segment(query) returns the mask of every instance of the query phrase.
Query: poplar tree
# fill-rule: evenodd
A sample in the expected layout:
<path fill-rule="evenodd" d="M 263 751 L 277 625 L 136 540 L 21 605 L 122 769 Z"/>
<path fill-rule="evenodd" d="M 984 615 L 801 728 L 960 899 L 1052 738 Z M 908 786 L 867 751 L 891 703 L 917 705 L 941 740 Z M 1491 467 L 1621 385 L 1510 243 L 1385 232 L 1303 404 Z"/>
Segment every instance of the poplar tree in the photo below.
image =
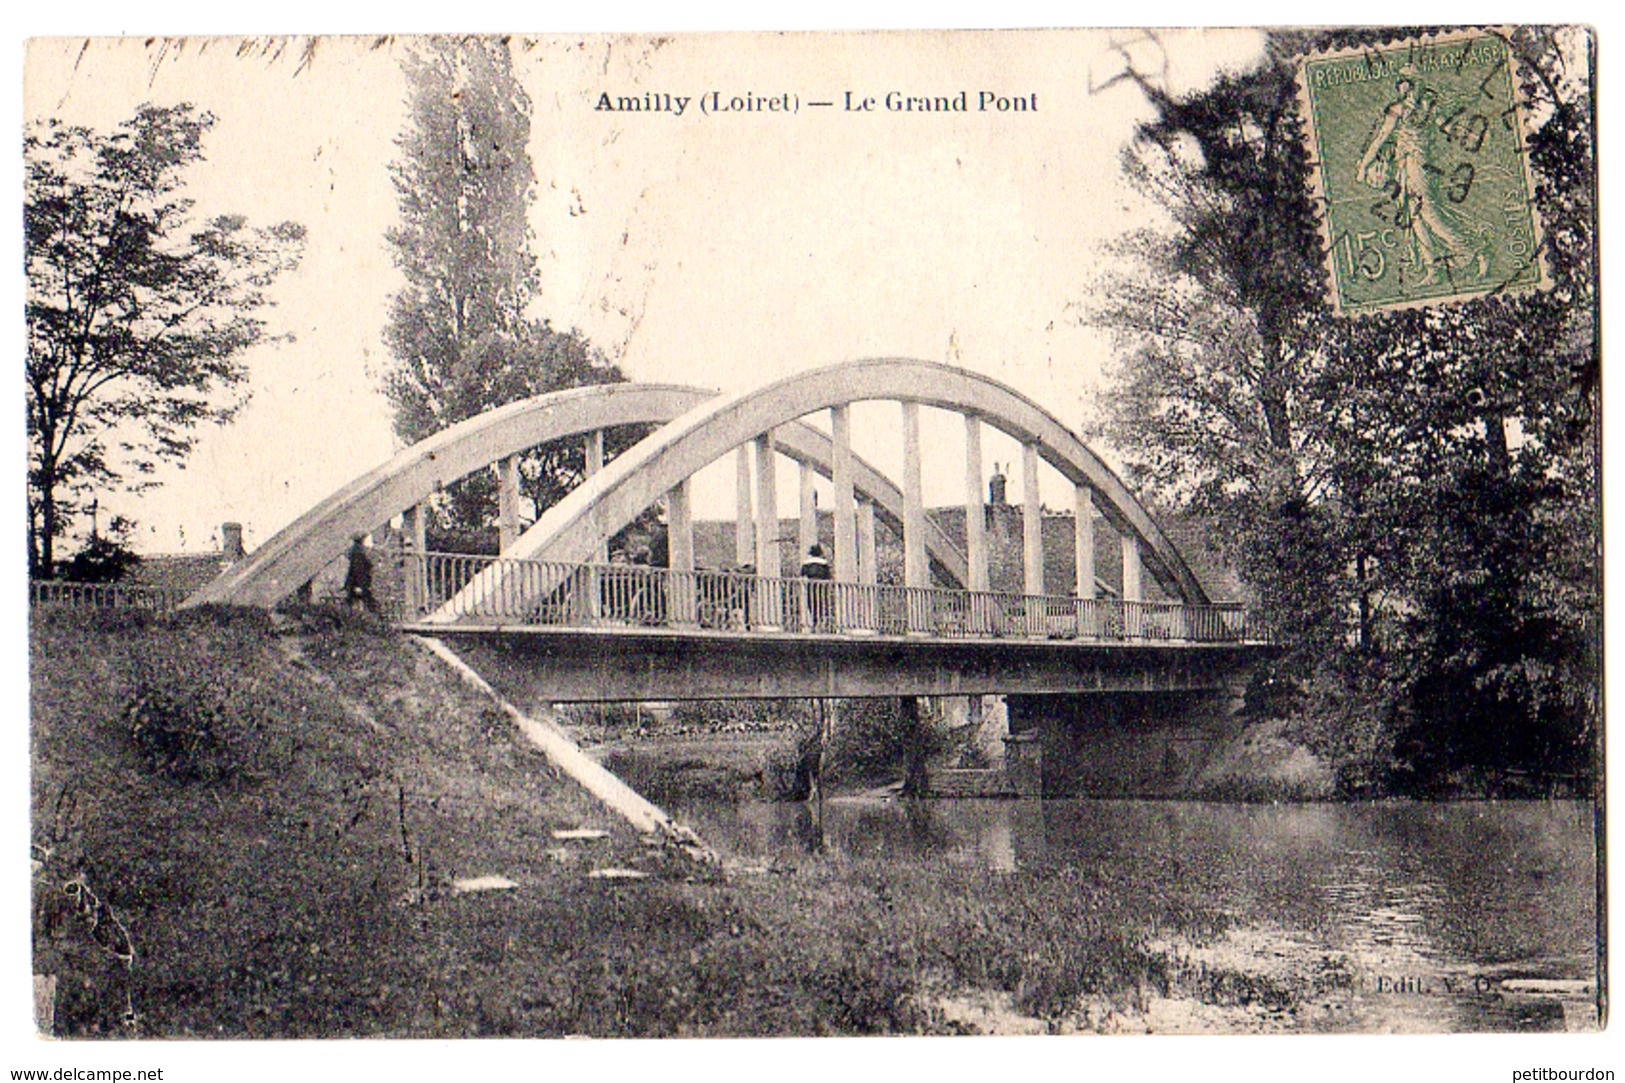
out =
<path fill-rule="evenodd" d="M 495 406 L 548 391 L 621 379 L 621 373 L 575 332 L 562 332 L 530 314 L 538 299 L 539 285 L 528 214 L 535 178 L 530 151 L 531 101 L 515 74 L 506 39 L 473 37 L 428 40 L 403 63 L 410 88 L 407 120 L 391 170 L 399 202 L 400 222 L 386 234 L 406 283 L 394 297 L 384 339 L 396 361 L 384 384 L 395 411 L 394 428 L 403 441 L 415 442 Z M 577 481 L 585 466 L 579 442 L 529 451 L 521 458 L 521 486 L 537 515 Z M 455 532 L 482 532 L 495 518 L 495 477 L 490 472 L 473 475 L 441 496 L 438 508 L 443 527 Z M 626 444 L 627 434 L 612 434 L 611 449 Z"/>

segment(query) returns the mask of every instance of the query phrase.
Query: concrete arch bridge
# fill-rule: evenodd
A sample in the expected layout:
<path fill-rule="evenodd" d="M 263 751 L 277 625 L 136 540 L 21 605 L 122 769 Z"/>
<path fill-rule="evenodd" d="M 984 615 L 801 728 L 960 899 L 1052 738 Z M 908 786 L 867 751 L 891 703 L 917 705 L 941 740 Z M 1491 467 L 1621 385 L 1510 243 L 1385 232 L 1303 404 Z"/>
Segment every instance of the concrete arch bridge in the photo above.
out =
<path fill-rule="evenodd" d="M 1045 408 L 999 382 L 962 369 L 916 360 L 883 357 L 814 369 L 738 394 L 664 384 L 615 384 L 552 393 L 487 412 L 414 445 L 333 493 L 186 602 L 276 606 L 342 556 L 352 536 L 403 522 L 404 627 L 454 639 L 496 667 L 525 671 L 539 698 L 558 702 L 674 699 L 1093 693 L 1206 695 L 1231 688 L 1267 645 L 1242 606 L 1212 601 L 1178 550 L 1116 474 Z M 498 475 L 501 552 L 496 558 L 433 553 L 424 546 L 426 504 L 443 485 L 494 466 Z M 1022 447 L 1021 589 L 992 590 L 981 436 L 990 426 Z M 921 407 L 962 415 L 965 483 L 963 546 L 926 515 L 922 498 Z M 733 570 L 697 567 L 690 484 L 695 472 L 732 455 L 737 480 Z M 582 484 L 520 531 L 517 462 L 526 449 L 570 438 L 586 441 L 587 476 Z M 1043 463 L 1073 484 L 1073 582 L 1047 583 L 1038 478 Z M 851 406 L 874 401 L 897 403 L 903 476 L 890 479 L 852 452 Z M 664 566 L 610 562 L 607 542 L 656 505 L 664 509 L 668 555 Z M 799 465 L 800 498 L 795 557 L 787 568 L 781 546 L 776 460 L 782 454 Z M 1121 544 L 1121 590 L 1104 592 L 1095 575 L 1096 511 Z M 659 426 L 637 445 L 605 463 L 603 431 L 636 422 Z M 900 539 L 902 582 L 881 581 L 877 527 Z M 798 563 L 815 543 L 831 556 L 828 580 L 801 578 Z M 814 495 L 821 476 L 833 487 L 833 516 L 821 521 Z M 1148 600 L 1147 584 L 1166 597 Z"/>

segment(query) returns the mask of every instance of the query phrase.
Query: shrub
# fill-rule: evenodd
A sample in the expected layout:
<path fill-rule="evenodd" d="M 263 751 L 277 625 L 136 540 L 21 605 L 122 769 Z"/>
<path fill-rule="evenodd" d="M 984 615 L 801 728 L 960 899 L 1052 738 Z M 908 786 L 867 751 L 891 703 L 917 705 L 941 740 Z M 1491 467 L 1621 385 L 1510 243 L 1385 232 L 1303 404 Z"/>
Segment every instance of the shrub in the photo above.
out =
<path fill-rule="evenodd" d="M 67 561 L 59 564 L 56 570 L 57 578 L 71 582 L 90 583 L 107 583 L 119 580 L 141 563 L 141 557 L 124 545 L 121 540 L 102 536 L 94 536 Z"/>
<path fill-rule="evenodd" d="M 227 779 L 237 772 L 238 765 L 221 735 L 226 727 L 220 704 L 200 697 L 178 698 L 157 688 L 143 687 L 123 711 L 130 733 L 149 770 L 179 782 L 198 781 L 213 782 Z"/>

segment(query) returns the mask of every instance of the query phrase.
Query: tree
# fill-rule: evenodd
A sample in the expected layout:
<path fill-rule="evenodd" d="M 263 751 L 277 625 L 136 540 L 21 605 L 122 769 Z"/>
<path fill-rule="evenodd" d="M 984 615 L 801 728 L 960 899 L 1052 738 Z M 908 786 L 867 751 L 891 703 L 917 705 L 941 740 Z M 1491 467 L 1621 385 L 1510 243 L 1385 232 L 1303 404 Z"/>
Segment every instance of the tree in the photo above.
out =
<path fill-rule="evenodd" d="M 1326 420 L 1306 391 L 1335 357 L 1327 352 L 1338 331 L 1319 295 L 1321 272 L 1304 155 L 1297 134 L 1292 59 L 1308 41 L 1303 34 L 1277 33 L 1258 69 L 1223 76 L 1206 91 L 1178 100 L 1143 79 L 1140 85 L 1158 111 L 1123 155 L 1128 181 L 1167 212 L 1171 228 L 1137 230 L 1117 244 L 1115 252 L 1131 269 L 1106 280 L 1095 314 L 1113 330 L 1124 352 L 1117 385 L 1105 398 L 1111 424 L 1101 433 L 1129 454 L 1131 475 L 1170 504 L 1185 505 L 1212 521 L 1261 606 L 1287 624 L 1280 632 L 1295 648 L 1277 669 L 1299 679 L 1342 633 L 1340 585 L 1330 570 L 1340 564 L 1327 511 L 1330 460 L 1323 436 Z"/>
<path fill-rule="evenodd" d="M 516 333 L 491 332 L 474 341 L 450 367 L 441 384 L 446 425 L 471 417 L 500 405 L 560 389 L 619 381 L 623 376 L 578 334 L 557 332 L 544 321 L 520 323 Z M 538 516 L 583 480 L 586 470 L 585 442 L 576 438 L 528 449 L 519 459 L 519 490 Z M 444 493 L 441 508 L 449 532 L 482 530 L 492 523 L 496 508 L 496 477 L 491 471 L 471 476 Z M 605 432 L 605 455 L 611 457 L 629 447 L 646 433 L 647 426 L 622 426 Z M 422 435 L 438 431 L 427 427 Z"/>
<path fill-rule="evenodd" d="M 25 132 L 25 230 L 29 475 L 29 560 L 31 575 L 51 575 L 57 541 L 70 526 L 83 494 L 102 486 L 147 487 L 159 461 L 180 459 L 190 450 L 198 423 L 227 421 L 242 404 L 246 350 L 268 339 L 261 311 L 270 304 L 265 291 L 277 277 L 297 264 L 304 228 L 287 222 L 265 229 L 250 228 L 242 216 L 222 215 L 194 225 L 191 220 L 192 201 L 183 195 L 185 170 L 203 158 L 202 139 L 214 122 L 212 115 L 183 104 L 164 107 L 145 105 L 110 134 L 47 119 Z"/>
<path fill-rule="evenodd" d="M 1272 674 L 1311 734 L 1353 756 L 1389 756 L 1393 777 L 1420 789 L 1522 765 L 1562 773 L 1584 761 L 1595 717 L 1596 546 L 1594 203 L 1587 43 L 1560 40 L 1553 30 L 1519 29 L 1513 36 L 1536 129 L 1529 144 L 1555 288 L 1551 292 L 1383 314 L 1357 320 L 1335 319 L 1320 294 L 1319 250 L 1294 102 L 1293 57 L 1311 48 L 1363 44 L 1361 32 L 1273 33 L 1261 65 L 1178 101 L 1144 82 L 1157 114 L 1124 156 L 1128 178 L 1167 209 L 1171 228 L 1138 232 L 1117 248 L 1134 269 L 1106 281 L 1098 311 L 1125 350 L 1118 387 L 1107 399 L 1113 437 L 1144 484 L 1215 519 L 1261 604 L 1277 613 L 1288 649 Z M 1363 753 L 1347 740 L 1365 734 Z"/>
<path fill-rule="evenodd" d="M 529 152 L 530 100 L 514 74 L 508 46 L 502 38 L 436 39 L 404 64 L 411 87 L 407 127 L 397 141 L 401 154 L 392 167 L 402 222 L 387 235 L 407 284 L 394 298 L 385 340 L 397 360 L 384 385 L 395 408 L 395 429 L 402 438 L 412 443 L 495 406 L 549 391 L 622 379 L 621 374 L 575 332 L 562 332 L 526 315 L 539 290 L 527 216 L 534 176 Z M 568 490 L 584 471 L 584 456 L 578 441 L 573 446 L 532 449 L 521 458 L 522 489 L 538 514 Z M 495 515 L 495 478 L 480 473 L 447 491 L 438 508 L 449 529 L 475 532 L 488 526 Z M 611 452 L 628 444 L 635 435 L 621 432 L 607 440 Z"/>

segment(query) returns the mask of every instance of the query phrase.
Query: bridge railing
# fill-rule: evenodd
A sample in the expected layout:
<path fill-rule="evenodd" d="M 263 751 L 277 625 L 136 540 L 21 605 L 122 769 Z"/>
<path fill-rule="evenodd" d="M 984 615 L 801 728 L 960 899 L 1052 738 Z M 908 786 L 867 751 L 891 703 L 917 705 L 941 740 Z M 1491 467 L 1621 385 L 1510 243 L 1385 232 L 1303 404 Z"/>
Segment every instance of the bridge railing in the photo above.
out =
<path fill-rule="evenodd" d="M 949 589 L 839 583 L 708 570 L 678 571 L 633 564 L 576 564 L 433 553 L 409 561 L 408 620 L 433 613 L 444 620 L 567 627 L 651 627 L 738 632 L 782 632 L 958 638 L 1009 638 L 1119 642 L 1243 642 L 1261 639 L 1248 611 L 1238 605 L 1190 606 L 1178 603 L 1010 594 Z"/>
<path fill-rule="evenodd" d="M 188 594 L 184 590 L 154 586 L 113 583 L 90 583 L 53 580 L 29 580 L 30 605 L 85 609 L 131 609 L 164 612 L 176 609 Z"/>

